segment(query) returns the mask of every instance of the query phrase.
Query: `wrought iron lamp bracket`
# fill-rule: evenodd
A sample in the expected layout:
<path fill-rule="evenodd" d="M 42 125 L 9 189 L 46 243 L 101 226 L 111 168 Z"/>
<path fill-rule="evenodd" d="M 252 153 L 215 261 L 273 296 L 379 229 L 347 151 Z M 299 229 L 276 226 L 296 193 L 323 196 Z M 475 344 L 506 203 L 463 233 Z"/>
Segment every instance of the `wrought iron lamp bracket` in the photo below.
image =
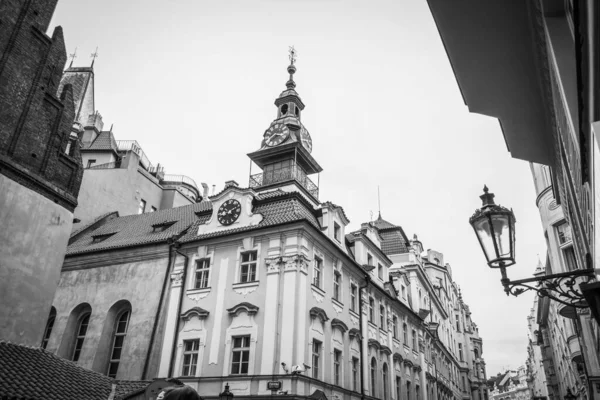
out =
<path fill-rule="evenodd" d="M 541 276 L 533 278 L 511 281 L 507 276 L 506 271 L 506 267 L 502 266 L 501 271 L 502 277 L 501 281 L 507 295 L 519 296 L 523 293 L 530 291 L 534 291 L 540 297 L 547 297 L 565 305 L 577 308 L 587 308 L 588 306 L 582 293 L 578 287 L 576 278 L 583 277 L 588 277 L 588 281 L 595 279 L 596 270 L 592 268 L 576 270 L 562 273 Z"/>

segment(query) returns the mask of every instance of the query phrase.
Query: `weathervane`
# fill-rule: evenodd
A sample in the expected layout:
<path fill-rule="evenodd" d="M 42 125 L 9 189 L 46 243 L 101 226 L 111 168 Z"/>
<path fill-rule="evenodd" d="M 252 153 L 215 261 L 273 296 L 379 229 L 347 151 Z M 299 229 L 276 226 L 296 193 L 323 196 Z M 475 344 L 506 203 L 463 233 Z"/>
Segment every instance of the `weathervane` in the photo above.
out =
<path fill-rule="evenodd" d="M 292 65 L 294 64 L 297 58 L 297 52 L 294 47 L 295 46 L 290 46 L 289 49 L 289 58 Z"/>
<path fill-rule="evenodd" d="M 93 59 L 91 66 L 92 67 L 93 67 L 95 60 L 99 55 L 98 54 L 98 48 L 97 46 L 95 52 L 91 54 L 91 58 Z"/>
<path fill-rule="evenodd" d="M 74 60 L 77 56 L 76 53 L 77 55 L 77 48 L 76 46 L 74 53 L 69 54 L 69 58 L 71 58 L 71 61 L 69 67 L 70 68 L 72 67 Z"/>

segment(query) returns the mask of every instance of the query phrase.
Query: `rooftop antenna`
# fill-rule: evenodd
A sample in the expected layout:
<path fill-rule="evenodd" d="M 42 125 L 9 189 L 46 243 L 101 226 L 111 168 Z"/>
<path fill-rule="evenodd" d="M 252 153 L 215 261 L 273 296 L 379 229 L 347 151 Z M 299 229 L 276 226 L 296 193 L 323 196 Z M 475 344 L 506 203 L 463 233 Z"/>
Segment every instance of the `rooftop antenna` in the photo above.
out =
<path fill-rule="evenodd" d="M 108 132 L 112 133 L 114 124 L 115 123 L 111 124 L 110 131 Z"/>
<path fill-rule="evenodd" d="M 379 214 L 379 218 L 381 218 L 381 214 L 380 197 L 380 189 L 378 184 L 378 206 Z"/>
<path fill-rule="evenodd" d="M 69 67 L 70 68 L 72 67 L 74 60 L 77 56 L 76 53 L 77 55 L 77 48 L 76 46 L 74 53 L 69 54 L 69 58 L 71 58 L 71 61 Z"/>
<path fill-rule="evenodd" d="M 95 52 L 91 54 L 92 61 L 91 66 L 92 67 L 93 67 L 95 60 L 99 55 L 98 52 L 98 47 L 96 47 Z"/>

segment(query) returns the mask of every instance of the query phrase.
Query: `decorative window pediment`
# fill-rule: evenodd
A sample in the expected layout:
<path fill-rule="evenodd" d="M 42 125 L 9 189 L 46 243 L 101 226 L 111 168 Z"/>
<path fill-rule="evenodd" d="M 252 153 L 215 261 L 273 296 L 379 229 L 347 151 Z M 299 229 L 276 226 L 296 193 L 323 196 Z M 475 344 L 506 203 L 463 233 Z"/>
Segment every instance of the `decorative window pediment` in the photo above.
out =
<path fill-rule="evenodd" d="M 231 308 L 227 309 L 230 315 L 236 316 L 239 312 L 243 310 L 244 312 L 245 310 L 248 315 L 254 315 L 258 312 L 259 308 L 256 306 L 250 303 L 246 302 L 242 302 Z"/>
<path fill-rule="evenodd" d="M 412 368 L 414 366 L 413 362 L 408 359 L 404 359 L 403 362 L 405 366 L 408 366 Z"/>
<path fill-rule="evenodd" d="M 373 347 L 379 350 L 380 348 L 381 350 L 381 344 L 375 339 L 369 339 L 368 342 L 368 346 Z"/>
<path fill-rule="evenodd" d="M 394 352 L 393 355 L 393 360 L 399 363 L 402 363 L 404 359 L 400 353 L 396 352 Z"/>
<path fill-rule="evenodd" d="M 325 323 L 329 319 L 326 313 L 322 308 L 316 307 L 312 307 L 309 312 L 309 313 L 312 318 L 317 318 L 317 317 L 322 321 L 320 322 Z"/>
<path fill-rule="evenodd" d="M 331 322 L 332 329 L 333 328 L 338 328 L 343 333 L 344 333 L 349 330 L 348 329 L 347 325 L 342 321 L 336 318 L 333 318 Z"/>
<path fill-rule="evenodd" d="M 383 353 L 387 354 L 388 356 L 392 354 L 392 351 L 388 346 L 382 345 L 380 349 Z"/>
<path fill-rule="evenodd" d="M 348 333 L 350 338 L 357 338 L 357 340 L 362 340 L 362 337 L 359 329 L 355 328 L 353 328 L 348 331 Z"/>
<path fill-rule="evenodd" d="M 210 312 L 200 307 L 194 307 L 190 309 L 181 314 L 181 317 L 185 320 L 190 320 L 193 316 L 197 316 L 199 319 L 203 319 L 207 317 L 208 317 L 209 313 Z"/>

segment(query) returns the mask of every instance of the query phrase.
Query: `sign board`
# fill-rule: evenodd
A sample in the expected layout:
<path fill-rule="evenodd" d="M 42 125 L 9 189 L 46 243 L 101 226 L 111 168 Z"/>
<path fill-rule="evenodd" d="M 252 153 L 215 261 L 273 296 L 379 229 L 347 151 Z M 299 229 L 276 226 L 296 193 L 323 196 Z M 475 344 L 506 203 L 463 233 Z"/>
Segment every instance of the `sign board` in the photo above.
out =
<path fill-rule="evenodd" d="M 282 382 L 280 381 L 271 381 L 267 382 L 267 389 L 270 390 L 274 391 L 276 390 L 280 390 L 282 386 Z"/>

